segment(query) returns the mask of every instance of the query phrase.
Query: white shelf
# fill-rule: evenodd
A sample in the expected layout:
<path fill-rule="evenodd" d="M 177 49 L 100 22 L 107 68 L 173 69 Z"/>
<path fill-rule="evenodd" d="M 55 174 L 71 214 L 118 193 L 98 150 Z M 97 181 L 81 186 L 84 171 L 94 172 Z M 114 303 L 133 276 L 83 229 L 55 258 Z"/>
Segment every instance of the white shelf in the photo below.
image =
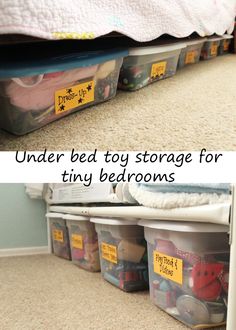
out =
<path fill-rule="evenodd" d="M 141 219 L 154 219 L 161 220 L 184 221 L 192 221 L 214 223 L 225 225 L 229 225 L 230 209 L 230 203 L 226 203 L 224 204 L 216 204 L 193 207 L 184 208 L 168 209 L 161 209 L 149 208 L 142 206 L 100 206 L 94 207 L 72 206 L 50 206 L 49 210 L 52 212 L 67 213 L 97 217 L 107 217 L 126 218 L 133 217 Z"/>

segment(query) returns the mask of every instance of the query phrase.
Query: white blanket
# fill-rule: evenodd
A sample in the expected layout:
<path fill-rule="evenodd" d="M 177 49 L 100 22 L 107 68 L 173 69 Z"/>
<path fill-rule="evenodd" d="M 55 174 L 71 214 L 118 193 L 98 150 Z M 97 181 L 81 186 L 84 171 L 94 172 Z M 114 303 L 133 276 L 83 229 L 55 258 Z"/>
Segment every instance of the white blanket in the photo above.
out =
<path fill-rule="evenodd" d="M 221 35 L 226 32 L 231 33 L 234 25 L 234 19 L 236 12 L 236 0 L 119 0 L 2 0 L 0 3 L 0 34 L 22 34 L 49 39 L 64 39 L 68 38 L 79 39 L 90 39 L 115 31 L 131 37 L 136 40 L 141 41 L 149 41 L 158 37 L 163 34 L 168 34 L 177 37 L 185 37 L 195 32 L 202 36 L 210 35 L 215 33 Z"/>

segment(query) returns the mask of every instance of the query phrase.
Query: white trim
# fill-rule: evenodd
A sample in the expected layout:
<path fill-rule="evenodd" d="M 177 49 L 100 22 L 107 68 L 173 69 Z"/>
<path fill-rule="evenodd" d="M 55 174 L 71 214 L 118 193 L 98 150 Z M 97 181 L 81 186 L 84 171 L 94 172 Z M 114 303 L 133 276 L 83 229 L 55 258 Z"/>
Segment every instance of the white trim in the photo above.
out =
<path fill-rule="evenodd" d="M 39 247 L 34 247 L 18 248 L 4 249 L 0 249 L 0 257 L 4 257 L 21 256 L 35 255 L 44 254 L 50 254 L 48 246 L 41 246 Z"/>
<path fill-rule="evenodd" d="M 236 301 L 235 297 L 236 283 L 236 276 L 235 278 L 236 272 L 236 223 L 235 225 L 236 219 L 236 185 L 235 183 L 232 189 L 232 205 L 231 209 L 230 230 L 230 256 L 229 277 L 228 298 L 227 319 L 227 324 L 226 329 L 228 330 L 235 329 L 236 327 L 236 316 L 235 311 Z"/>

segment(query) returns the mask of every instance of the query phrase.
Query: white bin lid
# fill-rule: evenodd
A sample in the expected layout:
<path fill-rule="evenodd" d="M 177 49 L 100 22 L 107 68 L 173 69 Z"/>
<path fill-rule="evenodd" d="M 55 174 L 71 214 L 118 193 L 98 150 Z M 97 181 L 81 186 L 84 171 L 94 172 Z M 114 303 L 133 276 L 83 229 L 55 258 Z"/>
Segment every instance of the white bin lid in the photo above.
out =
<path fill-rule="evenodd" d="M 205 232 L 210 233 L 223 232 L 227 232 L 229 231 L 229 227 L 225 225 L 212 224 L 195 222 L 190 222 L 168 221 L 155 221 L 157 220 L 152 221 L 140 220 L 138 224 L 145 227 L 150 228 L 164 230 L 183 232 L 199 232 L 203 233 Z"/>
<path fill-rule="evenodd" d="M 224 36 L 220 36 L 218 37 L 208 37 L 207 42 L 222 41 L 220 40 L 224 39 Z"/>
<path fill-rule="evenodd" d="M 184 43 L 177 42 L 175 43 L 169 44 L 165 44 L 154 46 L 139 47 L 131 48 L 129 50 L 129 56 L 135 56 L 146 55 L 162 53 L 174 51 L 182 49 L 186 47 L 186 44 Z"/>
<path fill-rule="evenodd" d="M 79 215 L 65 214 L 63 215 L 63 219 L 67 220 L 82 221 L 89 221 L 89 217 L 81 216 Z"/>
<path fill-rule="evenodd" d="M 230 39 L 234 38 L 233 35 L 226 34 L 222 36 L 224 37 L 222 38 L 226 39 Z"/>
<path fill-rule="evenodd" d="M 199 39 L 194 39 L 190 40 L 192 39 L 186 40 L 184 41 L 187 47 L 188 46 L 199 44 L 204 42 L 208 39 L 206 38 L 197 38 Z"/>
<path fill-rule="evenodd" d="M 58 213 L 46 213 L 46 217 L 51 218 L 63 218 L 64 214 Z"/>
<path fill-rule="evenodd" d="M 108 225 L 137 225 L 139 220 L 137 219 L 130 219 L 132 218 L 126 219 L 120 219 L 102 218 L 90 218 L 90 221 L 94 223 Z"/>

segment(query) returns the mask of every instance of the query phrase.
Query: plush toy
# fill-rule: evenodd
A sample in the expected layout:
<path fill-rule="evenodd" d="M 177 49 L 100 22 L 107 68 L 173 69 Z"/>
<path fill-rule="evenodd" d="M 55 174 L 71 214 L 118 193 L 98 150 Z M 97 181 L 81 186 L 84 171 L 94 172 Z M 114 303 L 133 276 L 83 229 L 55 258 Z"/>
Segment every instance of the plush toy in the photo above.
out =
<path fill-rule="evenodd" d="M 207 301 L 213 301 L 217 300 L 220 295 L 222 290 L 222 286 L 218 278 L 218 276 L 222 273 L 224 266 L 223 264 L 215 263 L 216 264 L 203 263 L 199 263 L 194 265 L 192 271 L 190 281 L 190 287 L 192 287 L 192 290 L 196 297 Z"/>

